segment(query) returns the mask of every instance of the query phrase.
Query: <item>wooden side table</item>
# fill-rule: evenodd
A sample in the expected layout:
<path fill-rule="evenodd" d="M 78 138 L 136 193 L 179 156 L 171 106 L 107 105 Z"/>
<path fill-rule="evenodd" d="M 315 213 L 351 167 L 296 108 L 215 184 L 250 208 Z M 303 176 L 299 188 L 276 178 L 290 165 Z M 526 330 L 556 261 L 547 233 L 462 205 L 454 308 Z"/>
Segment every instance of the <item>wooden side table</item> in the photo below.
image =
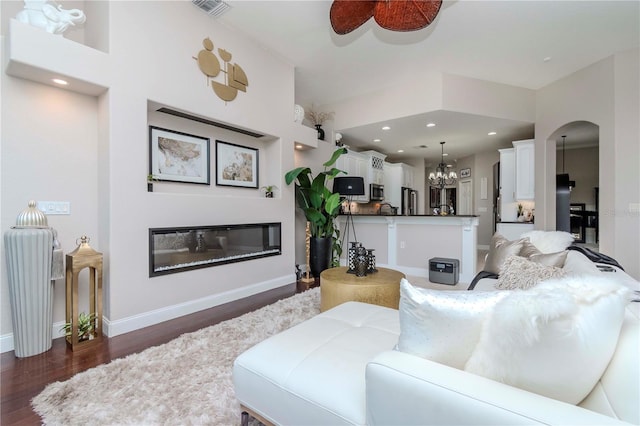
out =
<path fill-rule="evenodd" d="M 400 294 L 400 280 L 406 276 L 401 272 L 390 269 L 377 267 L 378 272 L 362 277 L 347 273 L 347 267 L 338 267 L 325 270 L 320 275 L 321 305 L 321 313 L 347 301 L 358 301 L 398 309 Z"/>

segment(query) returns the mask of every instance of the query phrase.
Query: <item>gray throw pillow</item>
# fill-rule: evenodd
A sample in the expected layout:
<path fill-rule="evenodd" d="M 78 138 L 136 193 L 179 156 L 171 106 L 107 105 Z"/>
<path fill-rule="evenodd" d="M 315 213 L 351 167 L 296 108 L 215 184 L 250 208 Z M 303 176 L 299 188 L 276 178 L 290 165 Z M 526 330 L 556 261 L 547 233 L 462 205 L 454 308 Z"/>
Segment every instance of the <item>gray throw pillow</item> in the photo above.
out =
<path fill-rule="evenodd" d="M 563 252 L 551 253 L 545 253 L 536 254 L 529 256 L 528 259 L 536 263 L 546 266 L 550 266 L 560 268 L 564 266 L 567 256 L 567 251 L 561 251 Z"/>
<path fill-rule="evenodd" d="M 496 274 L 499 274 L 504 261 L 510 256 L 517 256 L 520 252 L 524 243 L 524 239 L 509 241 L 505 237 L 498 233 L 495 233 L 491 240 L 489 251 L 485 261 L 484 271 Z"/>

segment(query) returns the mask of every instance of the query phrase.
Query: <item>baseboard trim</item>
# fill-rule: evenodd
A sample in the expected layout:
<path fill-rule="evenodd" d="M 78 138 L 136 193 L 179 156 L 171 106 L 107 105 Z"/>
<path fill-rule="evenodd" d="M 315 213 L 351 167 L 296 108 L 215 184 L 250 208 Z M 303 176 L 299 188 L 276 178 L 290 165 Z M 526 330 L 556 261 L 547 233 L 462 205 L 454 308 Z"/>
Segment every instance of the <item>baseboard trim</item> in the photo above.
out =
<path fill-rule="evenodd" d="M 221 293 L 139 314 L 111 322 L 107 317 L 103 317 L 103 331 L 106 336 L 111 337 L 126 333 L 200 311 L 247 297 L 266 291 L 278 288 L 296 282 L 295 273 L 270 280 L 246 286 Z M 15 350 L 13 332 L 0 336 L 0 353 Z M 53 323 L 52 339 L 63 337 L 64 333 L 60 332 L 60 328 L 64 325 L 64 321 Z"/>

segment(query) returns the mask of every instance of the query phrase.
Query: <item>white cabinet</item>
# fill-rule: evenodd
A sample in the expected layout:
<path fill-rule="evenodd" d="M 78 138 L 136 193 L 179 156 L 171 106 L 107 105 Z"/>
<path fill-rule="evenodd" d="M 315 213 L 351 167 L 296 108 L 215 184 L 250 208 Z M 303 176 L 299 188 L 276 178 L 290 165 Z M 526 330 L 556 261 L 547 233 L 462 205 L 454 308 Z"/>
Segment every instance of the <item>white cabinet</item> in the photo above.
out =
<path fill-rule="evenodd" d="M 399 163 L 402 171 L 402 182 L 401 186 L 404 187 L 413 188 L 414 186 L 414 169 L 413 167 L 403 163 Z"/>
<path fill-rule="evenodd" d="M 414 180 L 414 169 L 413 167 L 403 163 L 384 163 L 384 171 L 385 201 L 396 207 L 401 207 L 401 188 L 406 187 L 413 188 Z"/>
<path fill-rule="evenodd" d="M 379 184 L 384 184 L 384 162 L 386 155 L 379 153 L 375 151 L 365 151 L 358 153 L 365 157 L 368 165 L 368 176 L 364 178 L 367 185 L 372 183 Z"/>
<path fill-rule="evenodd" d="M 515 200 L 535 200 L 535 157 L 534 140 L 513 141 L 515 156 Z"/>
<path fill-rule="evenodd" d="M 363 202 L 367 202 L 369 199 L 368 172 L 368 163 L 367 158 L 359 153 L 348 150 L 347 154 L 341 155 L 336 162 L 336 168 L 337 168 L 345 172 L 347 176 L 358 176 L 363 177 L 364 183 L 365 194 L 361 196 L 352 196 L 352 201 Z"/>
<path fill-rule="evenodd" d="M 517 220 L 517 204 L 515 196 L 515 148 L 499 149 L 500 157 L 500 178 L 499 221 L 513 222 Z"/>
<path fill-rule="evenodd" d="M 348 153 L 339 157 L 336 163 L 336 168 L 345 171 L 350 176 L 359 176 L 363 177 L 364 183 L 365 195 L 352 197 L 352 201 L 363 202 L 369 202 L 370 183 L 384 184 L 385 175 L 384 172 L 384 161 L 386 155 L 373 151 L 356 152 L 349 150 Z"/>

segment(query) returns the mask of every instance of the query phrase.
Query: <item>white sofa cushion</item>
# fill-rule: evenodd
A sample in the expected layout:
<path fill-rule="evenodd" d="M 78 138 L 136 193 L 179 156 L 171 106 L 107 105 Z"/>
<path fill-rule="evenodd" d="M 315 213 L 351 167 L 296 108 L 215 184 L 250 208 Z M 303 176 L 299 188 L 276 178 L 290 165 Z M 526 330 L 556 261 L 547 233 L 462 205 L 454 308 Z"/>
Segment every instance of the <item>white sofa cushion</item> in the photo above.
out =
<path fill-rule="evenodd" d="M 263 341 L 240 355 L 234 362 L 233 377 L 236 396 L 243 405 L 275 424 L 326 425 L 365 424 L 365 365 L 378 354 L 386 350 L 391 350 L 398 340 L 399 326 L 397 310 L 359 302 L 346 302 Z"/>
<path fill-rule="evenodd" d="M 563 268 L 568 275 L 600 275 L 601 273 L 594 262 L 593 262 L 583 254 L 575 250 L 568 250 Z"/>
<path fill-rule="evenodd" d="M 592 276 L 588 280 L 583 277 L 568 277 L 546 281 L 529 290 L 515 291 L 498 303 L 485 323 L 479 342 L 465 367 L 467 371 L 572 404 L 577 404 L 588 395 L 604 372 L 614 352 L 624 317 L 625 308 L 630 299 L 630 290 L 605 276 Z"/>
<path fill-rule="evenodd" d="M 402 279 L 400 286 L 400 334 L 397 347 L 400 351 L 408 353 L 453 367 L 462 369 L 476 346 L 479 339 L 484 319 L 497 303 L 506 296 L 509 292 L 497 291 L 484 292 L 476 291 L 445 291 L 414 287 L 406 279 Z"/>

